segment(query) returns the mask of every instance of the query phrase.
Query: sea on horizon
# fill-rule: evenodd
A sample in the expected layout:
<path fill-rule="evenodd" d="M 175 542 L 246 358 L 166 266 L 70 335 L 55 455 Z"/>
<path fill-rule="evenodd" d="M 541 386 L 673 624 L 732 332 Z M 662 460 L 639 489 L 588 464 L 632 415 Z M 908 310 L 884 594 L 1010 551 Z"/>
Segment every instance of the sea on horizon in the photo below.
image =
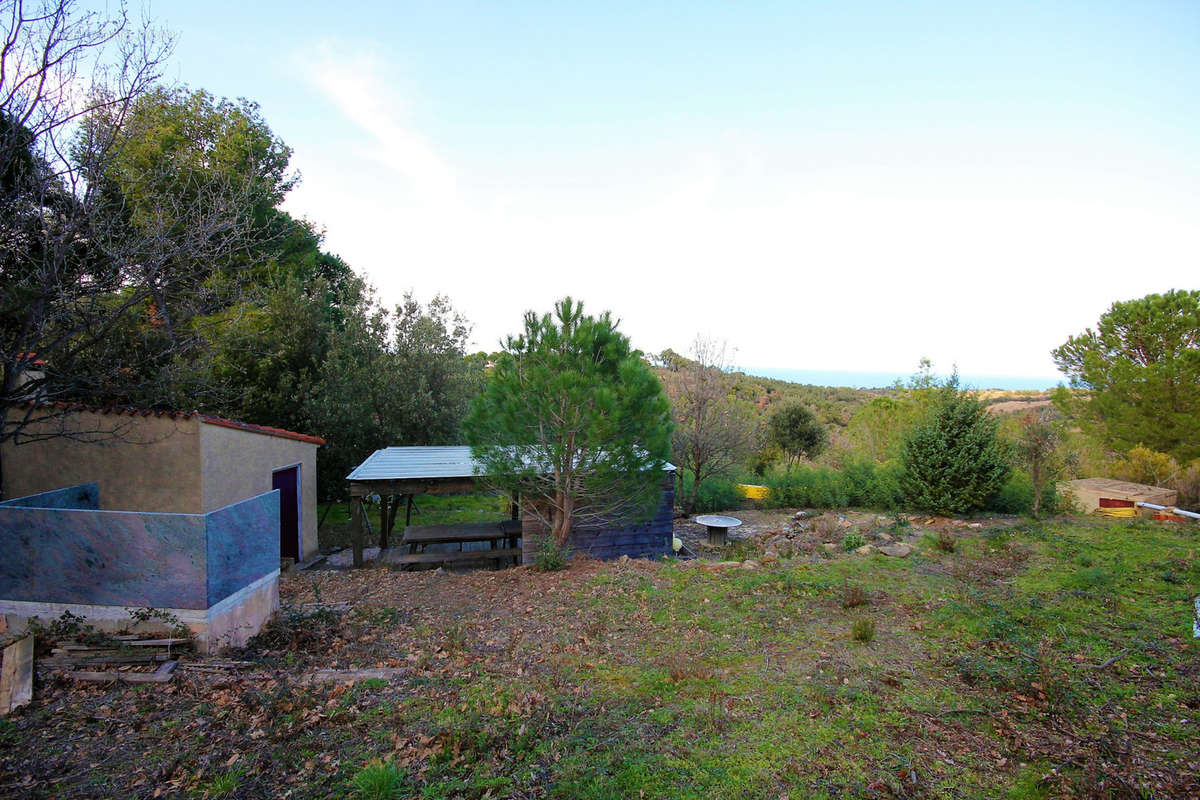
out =
<path fill-rule="evenodd" d="M 890 388 L 898 380 L 906 384 L 914 372 L 884 372 L 767 368 L 739 368 L 744 374 L 816 386 L 862 388 Z M 1060 383 L 1066 383 L 1065 377 L 1033 376 L 1004 376 L 969 374 L 959 373 L 960 387 L 974 389 L 993 389 L 1013 391 L 1036 391 L 1053 389 Z M 940 379 L 948 376 L 938 375 Z"/>

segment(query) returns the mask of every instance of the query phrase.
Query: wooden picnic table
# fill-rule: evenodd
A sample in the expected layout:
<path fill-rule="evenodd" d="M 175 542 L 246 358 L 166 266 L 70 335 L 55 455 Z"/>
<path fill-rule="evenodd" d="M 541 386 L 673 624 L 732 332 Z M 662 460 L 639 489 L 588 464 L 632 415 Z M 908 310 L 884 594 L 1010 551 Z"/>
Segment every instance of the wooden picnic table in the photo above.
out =
<path fill-rule="evenodd" d="M 447 525 L 432 525 L 406 526 L 401 539 L 401 546 L 407 546 L 408 552 L 397 557 L 388 558 L 389 562 L 404 565 L 412 564 L 480 560 L 494 560 L 498 563 L 507 558 L 519 558 L 521 551 L 517 544 L 521 529 L 519 521 L 506 520 L 502 522 L 463 523 Z M 456 544 L 460 545 L 457 552 L 424 552 L 428 544 Z M 465 550 L 464 544 L 486 542 L 491 546 L 486 550 Z"/>
<path fill-rule="evenodd" d="M 411 552 L 416 552 L 417 547 L 432 543 L 457 543 L 487 541 L 495 542 L 514 538 L 520 534 L 519 522 L 514 526 L 511 521 L 497 522 L 463 523 L 448 525 L 431 525 L 407 526 L 402 534 L 401 544 L 409 546 Z"/>

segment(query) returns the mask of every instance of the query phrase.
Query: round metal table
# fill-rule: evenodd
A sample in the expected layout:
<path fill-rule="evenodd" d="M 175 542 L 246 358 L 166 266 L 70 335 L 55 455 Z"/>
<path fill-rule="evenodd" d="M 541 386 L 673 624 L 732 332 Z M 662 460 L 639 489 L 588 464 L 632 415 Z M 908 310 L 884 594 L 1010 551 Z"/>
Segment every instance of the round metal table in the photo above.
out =
<path fill-rule="evenodd" d="M 728 529 L 742 525 L 742 521 L 736 518 L 722 515 L 703 515 L 693 518 L 693 522 L 706 526 L 708 534 L 708 544 L 721 546 L 727 544 L 727 535 Z"/>

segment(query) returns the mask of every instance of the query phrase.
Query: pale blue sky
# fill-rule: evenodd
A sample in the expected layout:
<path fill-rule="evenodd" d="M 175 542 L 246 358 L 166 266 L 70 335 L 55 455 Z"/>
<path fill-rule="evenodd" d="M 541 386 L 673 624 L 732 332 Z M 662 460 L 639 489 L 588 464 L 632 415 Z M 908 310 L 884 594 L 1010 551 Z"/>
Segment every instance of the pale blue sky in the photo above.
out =
<path fill-rule="evenodd" d="M 160 2 L 151 12 L 180 36 L 170 76 L 218 94 L 256 99 L 273 129 L 295 149 L 294 165 L 305 176 L 288 207 L 326 227 L 328 245 L 375 282 L 389 301 L 411 287 L 422 297 L 444 291 L 475 324 L 477 345 L 486 350 L 519 325 L 521 312 L 572 292 L 595 310 L 612 309 L 639 348 L 685 350 L 698 331 L 730 341 L 742 365 L 907 372 L 922 355 L 967 373 L 1054 375 L 1048 350 L 1095 320 L 1111 302 L 1171 288 L 1194 288 L 1200 245 L 1200 2 L 937 3 L 368 3 Z"/>

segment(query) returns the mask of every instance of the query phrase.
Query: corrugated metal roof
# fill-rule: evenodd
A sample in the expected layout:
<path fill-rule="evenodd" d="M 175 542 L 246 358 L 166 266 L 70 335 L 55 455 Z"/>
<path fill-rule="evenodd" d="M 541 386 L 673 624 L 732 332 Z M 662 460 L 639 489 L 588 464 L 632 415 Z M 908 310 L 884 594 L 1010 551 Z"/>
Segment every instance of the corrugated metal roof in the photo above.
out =
<path fill-rule="evenodd" d="M 472 477 L 476 475 L 476 462 L 472 459 L 469 446 L 413 446 L 409 447 L 389 447 L 376 451 L 346 477 L 349 481 L 375 481 L 419 479 Z M 668 463 L 663 465 L 666 471 L 675 472 L 677 467 Z"/>
<path fill-rule="evenodd" d="M 389 447 L 376 451 L 354 470 L 346 479 L 359 481 L 466 477 L 475 475 L 475 462 L 471 457 L 469 446 L 431 446 L 427 447 Z"/>

